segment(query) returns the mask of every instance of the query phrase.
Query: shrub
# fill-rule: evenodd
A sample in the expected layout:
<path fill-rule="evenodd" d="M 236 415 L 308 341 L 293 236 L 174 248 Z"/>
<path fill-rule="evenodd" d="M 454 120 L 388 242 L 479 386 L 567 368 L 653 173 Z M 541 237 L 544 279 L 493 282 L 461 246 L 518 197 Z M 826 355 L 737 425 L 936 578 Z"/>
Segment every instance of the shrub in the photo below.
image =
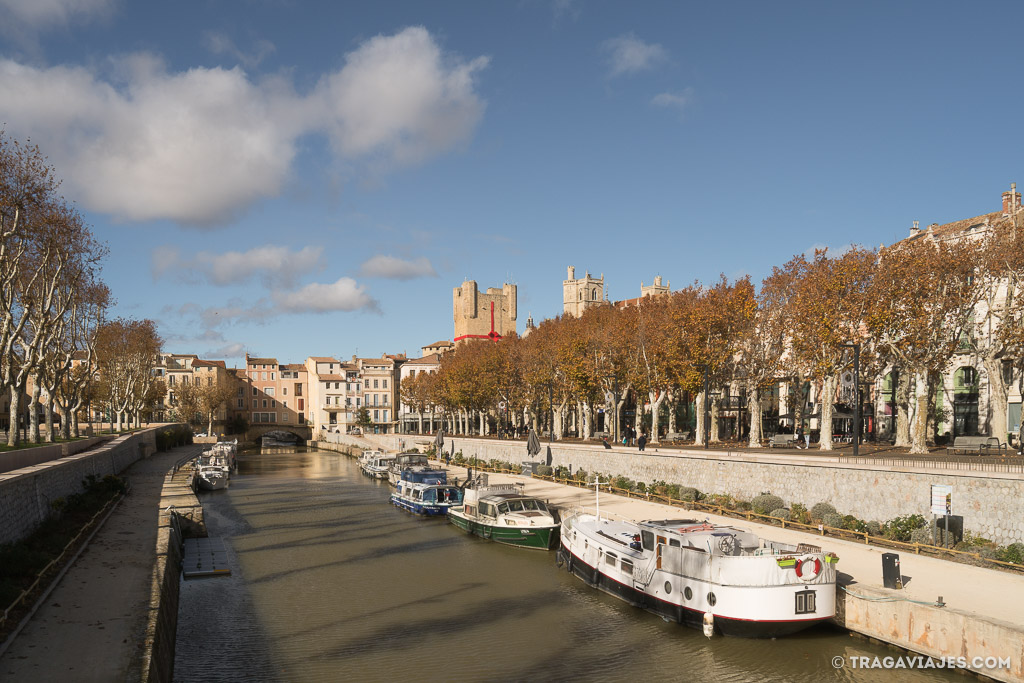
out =
<path fill-rule="evenodd" d="M 769 514 L 772 517 L 780 519 L 787 521 L 791 521 L 791 513 L 789 509 L 783 508 L 779 508 L 771 511 Z"/>
<path fill-rule="evenodd" d="M 869 521 L 866 526 L 867 532 L 872 536 L 878 537 L 882 535 L 882 525 L 877 521 Z"/>
<path fill-rule="evenodd" d="M 625 490 L 629 491 L 634 489 L 635 483 L 631 480 L 626 477 L 622 476 L 617 476 L 612 482 L 612 486 L 616 488 Z"/>
<path fill-rule="evenodd" d="M 700 500 L 702 497 L 700 491 L 692 487 L 680 487 L 678 497 L 680 500 L 692 502 Z"/>
<path fill-rule="evenodd" d="M 829 514 L 833 514 L 837 512 L 836 508 L 828 502 L 820 502 L 811 507 L 810 514 L 812 520 L 824 520 L 825 516 Z"/>
<path fill-rule="evenodd" d="M 572 476 L 577 481 L 588 481 L 589 476 L 587 472 L 580 467 Z"/>
<path fill-rule="evenodd" d="M 640 493 L 647 493 L 648 487 L 644 482 L 636 482 L 635 490 Z"/>
<path fill-rule="evenodd" d="M 844 517 L 836 513 L 827 513 L 822 519 L 822 523 L 826 526 L 836 528 L 844 528 Z"/>
<path fill-rule="evenodd" d="M 543 476 L 553 476 L 554 472 L 553 468 L 547 465 L 540 465 L 537 469 L 537 474 Z"/>
<path fill-rule="evenodd" d="M 885 537 L 894 540 L 906 542 L 910 539 L 911 532 L 924 526 L 926 522 L 923 516 L 915 514 L 893 518 L 885 523 L 882 530 Z"/>
<path fill-rule="evenodd" d="M 680 488 L 678 484 L 670 484 L 664 486 L 664 492 L 663 494 L 673 499 L 679 499 L 680 492 Z"/>
<path fill-rule="evenodd" d="M 854 516 L 852 515 L 847 515 L 843 517 L 843 523 L 842 528 L 849 529 L 847 530 L 862 532 L 866 530 L 866 524 Z"/>
<path fill-rule="evenodd" d="M 997 555 L 996 559 L 1006 562 L 1011 562 L 1017 564 L 1024 564 L 1024 544 L 1020 543 L 1014 543 L 997 551 Z"/>
<path fill-rule="evenodd" d="M 753 511 L 759 514 L 767 514 L 772 510 L 784 507 L 784 502 L 780 497 L 769 493 L 763 493 L 750 501 Z"/>
<path fill-rule="evenodd" d="M 790 509 L 791 520 L 794 521 L 806 524 L 810 524 L 811 520 L 811 516 L 810 513 L 804 505 L 800 503 L 793 503 Z"/>
<path fill-rule="evenodd" d="M 910 542 L 929 545 L 933 545 L 932 534 L 932 530 L 926 527 L 914 529 L 910 532 Z M 941 538 L 936 538 L 936 544 L 940 545 L 944 544 Z"/>
<path fill-rule="evenodd" d="M 752 507 L 750 503 L 746 501 L 736 501 L 732 503 L 731 508 L 741 511 L 750 511 Z"/>

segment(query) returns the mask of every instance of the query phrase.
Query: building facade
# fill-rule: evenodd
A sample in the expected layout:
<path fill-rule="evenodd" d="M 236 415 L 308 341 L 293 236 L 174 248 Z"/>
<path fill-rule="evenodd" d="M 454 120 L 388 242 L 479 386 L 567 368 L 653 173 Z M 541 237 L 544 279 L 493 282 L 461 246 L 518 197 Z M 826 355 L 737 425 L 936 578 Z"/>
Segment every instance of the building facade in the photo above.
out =
<path fill-rule="evenodd" d="M 575 266 L 567 266 L 567 279 L 563 281 L 563 313 L 577 317 L 581 317 L 588 308 L 604 304 L 604 282 L 602 273 L 601 278 L 593 278 L 587 270 L 583 278 L 575 278 Z"/>

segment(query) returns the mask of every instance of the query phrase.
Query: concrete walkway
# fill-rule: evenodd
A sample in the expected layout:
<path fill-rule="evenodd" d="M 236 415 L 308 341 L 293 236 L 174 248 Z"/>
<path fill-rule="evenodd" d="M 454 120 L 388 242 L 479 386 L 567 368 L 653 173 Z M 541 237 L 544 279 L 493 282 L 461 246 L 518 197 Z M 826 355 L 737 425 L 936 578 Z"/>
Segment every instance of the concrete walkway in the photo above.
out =
<path fill-rule="evenodd" d="M 178 460 L 192 453 L 198 455 L 203 446 L 193 445 L 158 454 L 136 463 L 121 475 L 130 479 L 132 489 L 50 595 L 0 659 L 0 681 L 95 681 L 104 683 L 139 679 L 149 610 L 158 531 L 158 516 L 165 475 Z"/>

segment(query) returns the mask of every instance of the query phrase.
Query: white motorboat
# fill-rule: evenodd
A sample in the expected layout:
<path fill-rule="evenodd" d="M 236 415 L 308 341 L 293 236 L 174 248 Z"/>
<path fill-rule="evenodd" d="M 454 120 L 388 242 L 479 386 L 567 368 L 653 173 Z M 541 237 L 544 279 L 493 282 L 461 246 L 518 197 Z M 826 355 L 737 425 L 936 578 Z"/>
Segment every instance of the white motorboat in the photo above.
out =
<path fill-rule="evenodd" d="M 209 490 L 217 490 L 227 488 L 230 478 L 228 470 L 221 465 L 201 464 L 197 470 L 197 484 L 200 489 Z"/>
<path fill-rule="evenodd" d="M 376 454 L 376 455 L 360 462 L 360 467 L 363 473 L 372 478 L 379 479 L 387 479 L 390 466 L 395 459 L 395 456 L 391 455 Z"/>
<path fill-rule="evenodd" d="M 670 620 L 703 629 L 709 637 L 714 632 L 744 637 L 775 637 L 791 634 L 833 618 L 835 611 L 837 555 L 806 544 L 794 545 L 761 539 L 755 534 L 734 527 L 690 519 L 671 519 L 636 522 L 607 519 L 598 513 L 579 511 L 562 520 L 558 563 L 592 586 Z"/>
<path fill-rule="evenodd" d="M 417 467 L 425 469 L 429 469 L 429 459 L 427 455 L 416 453 L 401 453 L 396 456 L 394 460 L 390 465 L 387 478 L 391 485 L 397 487 L 402 478 L 402 472 L 407 469 Z"/>

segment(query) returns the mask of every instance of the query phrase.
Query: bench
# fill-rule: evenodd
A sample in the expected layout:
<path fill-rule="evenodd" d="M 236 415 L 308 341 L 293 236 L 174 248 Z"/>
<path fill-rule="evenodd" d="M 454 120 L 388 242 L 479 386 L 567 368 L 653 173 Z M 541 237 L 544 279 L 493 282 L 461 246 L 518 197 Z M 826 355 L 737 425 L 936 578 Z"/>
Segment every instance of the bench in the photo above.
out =
<path fill-rule="evenodd" d="M 769 448 L 774 448 L 778 447 L 789 448 L 795 447 L 797 443 L 796 437 L 792 434 L 774 434 L 768 444 Z"/>
<path fill-rule="evenodd" d="M 957 453 L 982 455 L 988 452 L 1006 450 L 1006 444 L 1002 444 L 997 437 L 977 436 L 956 436 L 952 445 L 946 448 L 947 455 L 959 454 Z"/>
<path fill-rule="evenodd" d="M 689 431 L 684 432 L 671 432 L 667 434 L 664 439 L 665 441 L 678 443 L 679 442 L 689 441 L 691 439 L 691 435 Z"/>

